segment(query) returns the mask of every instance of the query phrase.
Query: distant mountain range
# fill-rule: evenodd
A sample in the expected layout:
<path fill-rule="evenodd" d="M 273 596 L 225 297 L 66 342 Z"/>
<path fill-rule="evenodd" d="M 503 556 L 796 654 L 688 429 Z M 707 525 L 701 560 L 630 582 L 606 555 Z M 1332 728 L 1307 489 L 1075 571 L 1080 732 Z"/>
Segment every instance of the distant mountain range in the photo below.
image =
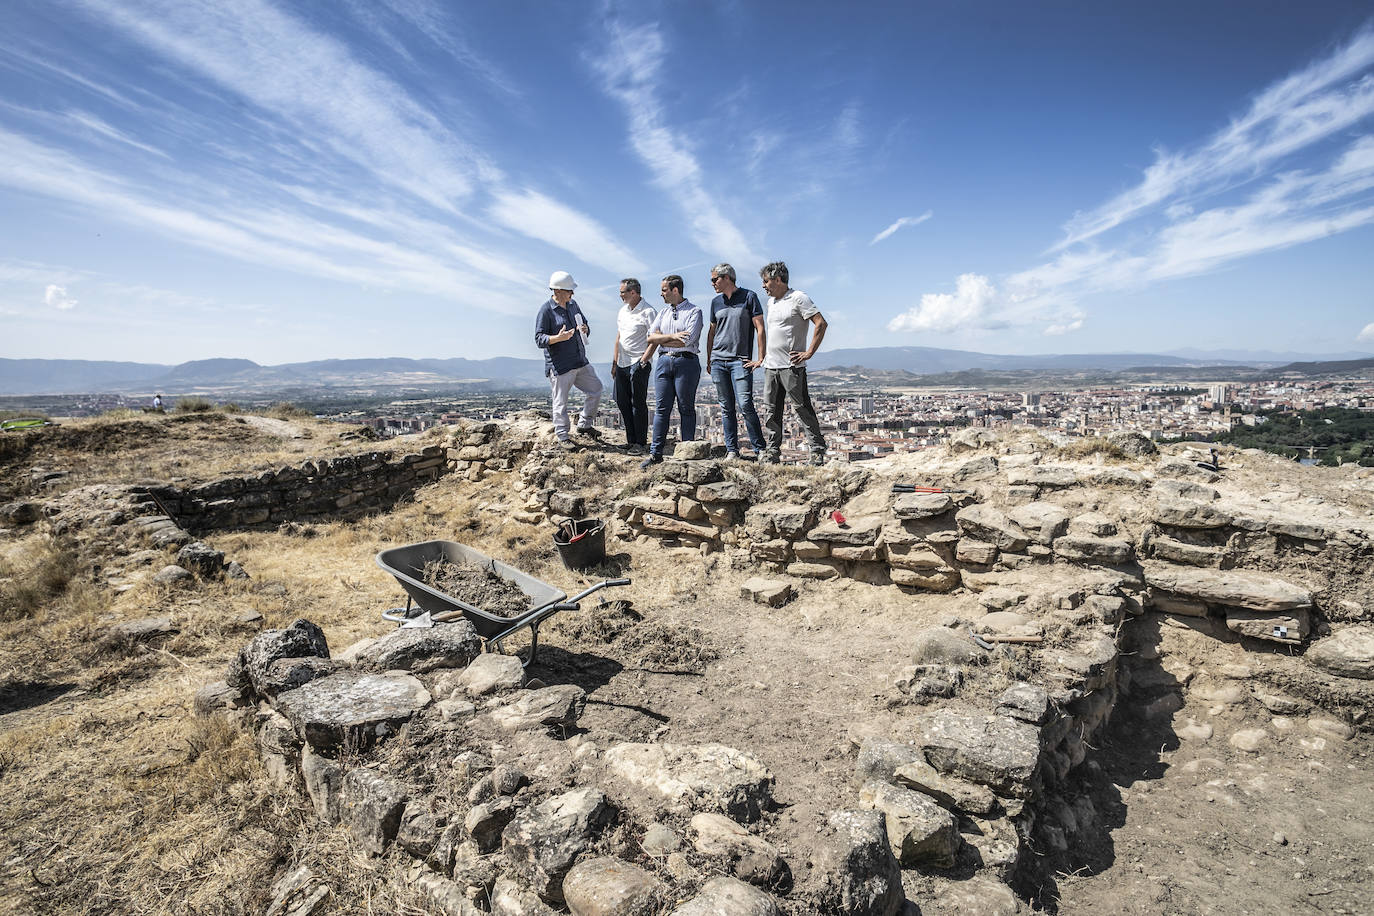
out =
<path fill-rule="evenodd" d="M 18 395 L 100 393 L 228 396 L 272 393 L 279 391 L 350 394 L 365 391 L 384 393 L 469 390 L 474 391 L 537 388 L 546 386 L 541 359 L 498 358 L 480 360 L 387 358 L 327 360 L 266 366 L 244 359 L 206 359 L 174 365 L 105 361 L 27 359 L 0 359 L 0 394 Z M 1289 353 L 1250 354 L 1246 351 L 1179 351 L 1173 354 L 1073 354 L 1017 356 L 923 347 L 884 347 L 878 348 L 823 350 L 809 364 L 815 370 L 841 370 L 842 375 L 885 374 L 924 376 L 957 373 L 1002 372 L 1080 373 L 1094 370 L 1108 372 L 1150 368 L 1177 370 L 1208 367 L 1225 368 L 1232 377 L 1249 368 L 1276 375 L 1291 372 L 1306 375 L 1356 371 L 1374 367 L 1374 355 L 1354 353 L 1320 355 Z"/>

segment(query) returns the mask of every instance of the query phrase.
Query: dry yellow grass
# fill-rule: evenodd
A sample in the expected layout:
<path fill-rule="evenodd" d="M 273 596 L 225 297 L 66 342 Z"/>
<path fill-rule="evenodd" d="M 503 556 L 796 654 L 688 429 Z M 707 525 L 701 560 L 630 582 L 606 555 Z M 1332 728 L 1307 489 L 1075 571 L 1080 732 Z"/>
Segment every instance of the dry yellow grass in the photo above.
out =
<path fill-rule="evenodd" d="M 371 860 L 353 848 L 346 830 L 321 828 L 302 804 L 273 785 L 259 765 L 251 734 L 222 719 L 200 720 L 189 715 L 194 690 L 220 677 L 232 654 L 256 632 L 240 618 L 256 610 L 268 627 L 306 616 L 324 627 L 335 650 L 386 630 L 379 611 L 404 599 L 395 582 L 376 567 L 372 557 L 385 546 L 500 525 L 501 515 L 478 508 L 467 486 L 439 482 L 423 501 L 409 501 L 386 516 L 314 525 L 314 538 L 275 532 L 242 532 L 209 537 L 211 542 L 250 570 L 252 580 L 209 583 L 191 591 L 172 590 L 144 579 L 120 595 L 93 583 L 77 547 L 40 534 L 14 536 L 0 545 L 0 726 L 0 913 L 151 913 L 261 914 L 269 901 L 271 884 L 286 868 L 305 863 L 346 894 L 331 901 L 330 913 L 425 913 L 401 877 L 408 860 L 399 854 Z M 105 456 L 59 455 L 64 466 L 90 465 L 72 475 L 84 484 L 94 475 L 122 475 L 145 447 L 125 437 L 131 448 Z M 152 646 L 107 638 L 112 623 L 169 615 L 179 631 Z M 215 471 L 238 472 L 247 463 L 279 460 L 279 453 L 239 454 L 239 443 L 211 463 Z M 183 459 L 164 455 L 164 469 Z"/>

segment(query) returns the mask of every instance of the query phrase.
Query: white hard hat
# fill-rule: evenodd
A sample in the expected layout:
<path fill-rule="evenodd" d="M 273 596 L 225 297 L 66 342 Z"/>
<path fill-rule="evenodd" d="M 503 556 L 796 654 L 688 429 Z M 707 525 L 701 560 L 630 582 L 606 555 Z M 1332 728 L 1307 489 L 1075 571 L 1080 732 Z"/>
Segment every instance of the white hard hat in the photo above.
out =
<path fill-rule="evenodd" d="M 566 290 L 571 291 L 576 289 L 577 285 L 574 281 L 570 273 L 566 271 L 555 271 L 551 276 L 549 282 L 549 288 L 552 290 Z"/>

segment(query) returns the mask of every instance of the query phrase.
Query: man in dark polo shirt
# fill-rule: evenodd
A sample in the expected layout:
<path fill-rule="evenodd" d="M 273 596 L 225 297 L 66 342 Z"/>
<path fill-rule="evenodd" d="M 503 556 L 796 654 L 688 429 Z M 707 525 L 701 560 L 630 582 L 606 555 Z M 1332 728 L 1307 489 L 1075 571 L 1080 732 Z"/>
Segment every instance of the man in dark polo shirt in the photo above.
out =
<path fill-rule="evenodd" d="M 753 400 L 753 372 L 764 361 L 766 334 L 762 306 L 755 292 L 736 286 L 736 270 L 729 263 L 720 263 L 711 270 L 711 282 L 717 293 L 711 304 L 707 364 L 722 410 L 723 433 L 729 460 L 740 458 L 737 410 L 743 417 L 751 446 L 758 455 L 765 451 L 765 442 L 761 425 Z M 751 359 L 754 339 L 757 338 L 757 358 Z"/>
<path fill-rule="evenodd" d="M 551 296 L 538 310 L 535 325 L 535 342 L 544 352 L 545 370 L 551 386 L 551 410 L 555 436 L 561 449 L 574 450 L 579 447 L 571 440 L 568 401 L 570 390 L 575 387 L 582 391 L 585 397 L 577 428 L 578 434 L 600 439 L 600 432 L 595 429 L 594 422 L 604 386 L 586 357 L 585 343 L 590 334 L 588 323 L 573 295 L 576 284 L 568 271 L 555 271 L 550 278 L 549 285 Z"/>

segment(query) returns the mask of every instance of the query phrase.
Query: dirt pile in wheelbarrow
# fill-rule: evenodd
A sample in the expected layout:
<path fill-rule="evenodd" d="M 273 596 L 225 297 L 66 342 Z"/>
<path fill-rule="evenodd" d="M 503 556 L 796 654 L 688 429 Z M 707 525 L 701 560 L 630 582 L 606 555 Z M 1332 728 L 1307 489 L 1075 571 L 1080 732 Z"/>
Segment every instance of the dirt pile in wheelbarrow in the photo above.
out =
<path fill-rule="evenodd" d="M 430 561 L 423 567 L 421 579 L 425 584 L 451 597 L 495 616 L 513 618 L 530 611 L 530 599 L 517 584 L 503 578 L 491 570 L 481 566 L 454 563 L 441 558 Z"/>

